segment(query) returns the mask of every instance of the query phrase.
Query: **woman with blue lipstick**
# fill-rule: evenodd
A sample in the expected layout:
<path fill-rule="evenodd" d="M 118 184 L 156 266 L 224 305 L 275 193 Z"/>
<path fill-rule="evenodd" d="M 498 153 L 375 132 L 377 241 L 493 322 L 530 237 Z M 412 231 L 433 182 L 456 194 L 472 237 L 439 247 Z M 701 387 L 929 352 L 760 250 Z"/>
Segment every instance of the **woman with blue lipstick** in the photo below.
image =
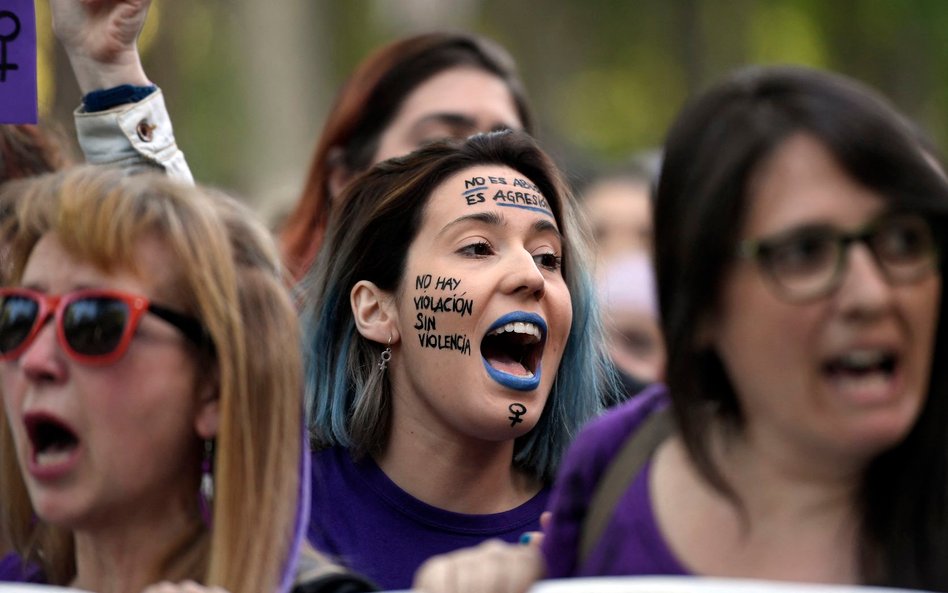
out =
<path fill-rule="evenodd" d="M 307 393 L 314 446 L 313 510 L 309 536 L 316 546 L 371 577 L 384 588 L 408 588 L 416 568 L 430 556 L 495 538 L 516 542 L 524 532 L 536 530 L 547 501 L 549 481 L 570 438 L 598 409 L 608 387 L 601 329 L 590 292 L 593 285 L 583 264 L 587 251 L 569 193 L 552 161 L 525 134 L 509 132 L 471 137 L 468 141 L 434 144 L 408 156 L 383 162 L 348 187 L 317 263 L 303 283 L 303 319 L 308 361 Z"/>

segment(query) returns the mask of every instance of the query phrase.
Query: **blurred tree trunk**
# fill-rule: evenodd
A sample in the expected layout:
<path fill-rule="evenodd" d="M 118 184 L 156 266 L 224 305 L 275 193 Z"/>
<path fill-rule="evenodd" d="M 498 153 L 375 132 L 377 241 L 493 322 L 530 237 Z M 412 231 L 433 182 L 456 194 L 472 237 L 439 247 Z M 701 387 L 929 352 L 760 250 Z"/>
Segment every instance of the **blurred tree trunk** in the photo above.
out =
<path fill-rule="evenodd" d="M 67 152 L 79 162 L 83 160 L 78 147 L 73 119 L 73 112 L 79 105 L 81 101 L 81 95 L 66 54 L 60 43 L 56 40 L 53 51 L 53 94 L 47 118 L 54 128 L 61 132 L 60 136 L 67 145 Z M 37 22 L 37 28 L 48 27 L 49 23 Z"/>
<path fill-rule="evenodd" d="M 327 86 L 331 42 L 328 38 L 324 4 L 307 0 L 282 0 L 277 4 L 255 0 L 236 0 L 238 38 L 234 40 L 237 69 L 248 116 L 248 138 L 254 139 L 243 147 L 245 167 L 240 185 L 245 189 L 252 205 L 270 222 L 277 220 L 294 204 L 298 196 L 326 107 L 335 90 Z"/>

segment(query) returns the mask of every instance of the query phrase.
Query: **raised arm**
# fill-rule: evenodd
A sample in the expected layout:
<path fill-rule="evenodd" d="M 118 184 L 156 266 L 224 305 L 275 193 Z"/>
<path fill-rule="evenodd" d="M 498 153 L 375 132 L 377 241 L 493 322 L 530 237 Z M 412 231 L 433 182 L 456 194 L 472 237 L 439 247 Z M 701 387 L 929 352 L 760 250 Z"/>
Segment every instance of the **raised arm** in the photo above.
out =
<path fill-rule="evenodd" d="M 182 153 L 176 145 L 170 120 L 160 90 L 150 82 L 143 69 L 137 45 L 137 41 L 143 27 L 151 0 L 50 0 L 53 30 L 64 47 L 83 96 L 83 105 L 74 113 L 80 145 L 88 161 L 97 164 L 110 164 L 130 169 L 157 168 L 178 179 L 193 183 L 192 176 Z"/>

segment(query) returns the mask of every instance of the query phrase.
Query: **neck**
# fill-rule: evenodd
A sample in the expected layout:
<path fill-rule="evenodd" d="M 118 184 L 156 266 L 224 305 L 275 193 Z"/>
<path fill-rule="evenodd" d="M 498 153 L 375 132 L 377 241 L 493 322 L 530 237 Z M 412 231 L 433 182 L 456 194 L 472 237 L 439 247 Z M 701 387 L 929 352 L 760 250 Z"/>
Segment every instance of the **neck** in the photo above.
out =
<path fill-rule="evenodd" d="M 860 473 L 832 472 L 817 459 L 803 460 L 778 447 L 774 448 L 756 441 L 747 433 L 726 437 L 716 432 L 710 442 L 712 457 L 721 475 L 738 499 L 739 506 L 711 487 L 693 463 L 679 438 L 670 439 L 658 449 L 650 491 L 657 515 L 672 548 L 692 571 L 711 576 L 789 580 L 831 583 L 854 583 L 859 581 L 858 554 L 859 521 L 856 501 Z"/>
<path fill-rule="evenodd" d="M 162 565 L 173 546 L 181 544 L 186 536 L 195 529 L 195 519 L 185 512 L 156 512 L 143 509 L 136 518 L 124 516 L 121 521 L 113 521 L 108 525 L 75 531 L 76 577 L 70 586 L 100 593 L 138 593 L 161 577 Z"/>
<path fill-rule="evenodd" d="M 470 514 L 489 514 L 508 511 L 528 501 L 543 487 L 540 481 L 515 469 L 512 462 L 514 449 L 514 440 L 487 441 L 456 433 L 414 414 L 393 397 L 393 415 L 390 434 L 383 453 L 375 459 L 385 474 L 402 489 L 423 502 L 448 511 Z"/>
<path fill-rule="evenodd" d="M 797 509 L 808 513 L 816 509 L 845 509 L 849 512 L 854 507 L 866 461 L 847 458 L 826 451 L 800 446 L 794 447 L 789 441 L 766 430 L 754 430 L 748 427 L 742 434 L 725 435 L 720 430 L 714 434 L 712 448 L 715 459 L 729 483 L 733 485 L 739 496 L 748 500 L 747 504 L 762 505 L 761 511 L 772 513 L 774 509 L 768 507 L 778 504 L 780 509 Z"/>
<path fill-rule="evenodd" d="M 858 494 L 863 468 L 859 463 L 793 449 L 747 430 L 741 435 L 724 442 L 719 438 L 713 449 L 722 473 L 739 498 L 745 514 L 738 521 L 742 527 L 734 534 L 738 550 L 743 549 L 749 564 L 756 566 L 760 573 L 749 575 L 755 577 L 846 583 L 859 582 L 858 543 L 859 533 Z"/>

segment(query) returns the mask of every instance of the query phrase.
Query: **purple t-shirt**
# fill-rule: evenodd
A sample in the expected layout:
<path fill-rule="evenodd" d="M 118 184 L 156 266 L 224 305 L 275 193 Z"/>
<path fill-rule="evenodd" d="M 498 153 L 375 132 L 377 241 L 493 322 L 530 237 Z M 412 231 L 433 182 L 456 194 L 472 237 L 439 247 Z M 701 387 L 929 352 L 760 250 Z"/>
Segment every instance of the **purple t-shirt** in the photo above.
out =
<path fill-rule="evenodd" d="M 647 463 L 633 480 L 631 487 L 619 500 L 614 514 L 586 560 L 580 564 L 578 556 L 581 531 L 591 499 L 602 476 L 629 437 L 651 413 L 665 408 L 669 403 L 664 385 L 655 385 L 588 424 L 573 442 L 559 471 L 550 500 L 553 517 L 541 546 L 546 560 L 548 578 L 562 578 L 588 576 L 657 575 L 685 575 L 689 573 L 668 547 L 657 523 L 648 490 L 651 462 Z"/>
<path fill-rule="evenodd" d="M 40 569 L 35 565 L 24 563 L 23 559 L 16 554 L 11 553 L 0 558 L 0 582 L 15 582 L 45 584 L 45 579 Z"/>
<path fill-rule="evenodd" d="M 366 576 L 384 589 L 408 589 L 416 570 L 429 557 L 478 544 L 492 537 L 515 543 L 524 532 L 539 530 L 539 515 L 545 510 L 549 494 L 548 486 L 523 505 L 503 513 L 480 515 L 455 513 L 431 506 L 413 497 L 390 480 L 370 457 L 354 463 L 345 447 L 334 447 L 312 453 L 312 505 L 308 537 L 317 549 L 332 556 L 349 568 Z"/>

